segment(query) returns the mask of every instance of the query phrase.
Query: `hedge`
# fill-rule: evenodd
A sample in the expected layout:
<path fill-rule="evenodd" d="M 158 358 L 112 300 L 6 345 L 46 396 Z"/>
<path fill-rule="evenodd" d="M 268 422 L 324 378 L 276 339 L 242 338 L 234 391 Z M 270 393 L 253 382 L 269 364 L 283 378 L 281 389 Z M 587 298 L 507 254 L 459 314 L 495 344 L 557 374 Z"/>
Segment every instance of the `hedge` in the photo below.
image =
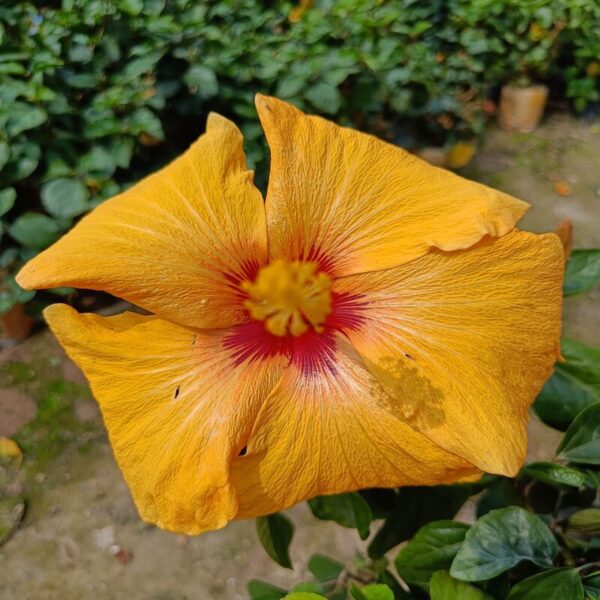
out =
<path fill-rule="evenodd" d="M 600 99 L 600 4 L 586 0 L 398 0 L 394 1 L 326 0 L 299 3 L 238 0 L 214 2 L 195 0 L 49 0 L 40 6 L 27 1 L 0 8 L 0 281 L 0 313 L 30 298 L 11 279 L 20 264 L 58 238 L 84 213 L 180 152 L 201 132 L 209 109 L 232 117 L 243 129 L 250 164 L 257 169 L 257 183 L 264 186 L 267 154 L 253 104 L 255 91 L 276 95 L 312 112 L 324 114 L 340 123 L 366 129 L 411 148 L 421 143 L 444 145 L 483 132 L 487 94 L 504 81 L 527 78 L 555 78 L 580 112 Z"/>

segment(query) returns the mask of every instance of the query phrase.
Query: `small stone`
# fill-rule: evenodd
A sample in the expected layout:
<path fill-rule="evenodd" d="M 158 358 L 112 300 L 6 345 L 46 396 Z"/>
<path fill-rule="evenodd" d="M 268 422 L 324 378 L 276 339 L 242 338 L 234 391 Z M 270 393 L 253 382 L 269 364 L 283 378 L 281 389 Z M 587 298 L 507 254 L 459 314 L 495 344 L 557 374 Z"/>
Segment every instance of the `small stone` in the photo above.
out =
<path fill-rule="evenodd" d="M 97 547 L 103 550 L 107 550 L 115 544 L 115 533 L 114 526 L 110 525 L 101 528 L 94 531 L 94 541 Z"/>

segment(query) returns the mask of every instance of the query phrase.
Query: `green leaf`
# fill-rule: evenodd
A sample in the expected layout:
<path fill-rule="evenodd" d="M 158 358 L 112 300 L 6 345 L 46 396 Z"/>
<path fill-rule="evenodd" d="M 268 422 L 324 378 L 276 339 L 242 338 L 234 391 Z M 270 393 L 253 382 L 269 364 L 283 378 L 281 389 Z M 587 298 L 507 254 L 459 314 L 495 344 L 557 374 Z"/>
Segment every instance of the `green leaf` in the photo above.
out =
<path fill-rule="evenodd" d="M 455 580 L 445 571 L 438 571 L 432 576 L 430 584 L 430 592 L 431 600 L 493 600 L 492 597 L 481 590 L 464 582 Z"/>
<path fill-rule="evenodd" d="M 258 580 L 252 580 L 247 583 L 247 588 L 250 595 L 250 600 L 279 600 L 285 596 L 288 592 L 283 589 L 266 582 Z"/>
<path fill-rule="evenodd" d="M 40 125 L 46 121 L 48 117 L 46 111 L 41 108 L 21 102 L 15 102 L 10 107 L 9 118 L 6 127 L 7 132 L 10 137 L 15 137 L 24 131 L 32 129 Z"/>
<path fill-rule="evenodd" d="M 328 114 L 336 114 L 340 108 L 342 99 L 339 91 L 335 86 L 325 83 L 317 83 L 309 88 L 304 95 L 318 110 Z"/>
<path fill-rule="evenodd" d="M 439 486 L 425 487 L 409 487 L 401 488 L 397 496 L 395 509 L 391 512 L 368 546 L 368 553 L 371 558 L 379 558 L 396 545 L 410 538 L 424 525 L 432 520 L 449 519 L 453 517 L 469 497 L 478 491 L 477 485 L 462 485 Z"/>
<path fill-rule="evenodd" d="M 583 584 L 586 599 L 593 600 L 600 600 L 600 573 L 594 573 L 583 578 Z"/>
<path fill-rule="evenodd" d="M 60 178 L 48 182 L 43 185 L 41 191 L 42 204 L 49 214 L 57 218 L 64 219 L 69 219 L 84 213 L 89 209 L 88 202 L 89 194 L 87 189 L 80 181 L 73 179 Z"/>
<path fill-rule="evenodd" d="M 164 133 L 160 119 L 150 110 L 146 108 L 140 108 L 131 115 L 127 121 L 127 125 L 129 132 L 135 135 L 145 133 L 159 140 L 164 139 Z"/>
<path fill-rule="evenodd" d="M 268 555 L 276 562 L 283 567 L 292 569 L 292 565 L 289 555 L 289 546 L 293 536 L 294 527 L 291 521 L 285 516 L 278 513 L 263 517 L 256 518 L 256 525 L 259 538 Z"/>
<path fill-rule="evenodd" d="M 61 230 L 57 222 L 45 215 L 31 212 L 27 212 L 15 220 L 8 230 L 10 235 L 18 242 L 24 246 L 34 248 L 44 248 L 48 246 L 58 239 Z"/>
<path fill-rule="evenodd" d="M 600 465 L 600 401 L 588 407 L 577 416 L 567 431 L 560 444 L 558 450 L 559 458 L 581 464 L 585 464 Z"/>
<path fill-rule="evenodd" d="M 119 0 L 118 7 L 123 11 L 132 16 L 136 16 L 140 14 L 143 9 L 144 5 L 143 0 Z"/>
<path fill-rule="evenodd" d="M 584 589 L 579 574 L 575 569 L 567 568 L 562 568 L 540 573 L 526 579 L 518 583 L 513 587 L 506 600 L 584 600 Z"/>
<path fill-rule="evenodd" d="M 112 141 L 110 148 L 110 153 L 116 165 L 124 169 L 128 168 L 130 164 L 134 146 L 134 140 L 130 138 L 117 138 Z"/>
<path fill-rule="evenodd" d="M 357 529 L 362 540 L 369 536 L 369 526 L 372 520 L 371 510 L 367 502 L 358 494 L 354 492 L 325 496 L 320 496 L 307 501 L 314 516 L 322 520 L 332 520 L 344 527 Z"/>
<path fill-rule="evenodd" d="M 14 204 L 16 197 L 16 191 L 11 187 L 0 190 L 0 217 L 1 217 L 11 210 Z"/>
<path fill-rule="evenodd" d="M 344 569 L 344 565 L 341 563 L 324 555 L 318 554 L 314 554 L 309 560 L 308 565 L 308 569 L 318 582 L 328 582 L 337 580 L 337 579 Z"/>
<path fill-rule="evenodd" d="M 24 289 L 17 283 L 14 275 L 9 275 L 6 280 L 6 283 L 8 290 L 11 294 L 15 302 L 23 304 L 29 301 L 35 296 L 36 292 Z"/>
<path fill-rule="evenodd" d="M 299 592 L 293 593 L 285 596 L 284 600 L 328 600 L 324 596 L 313 593 L 307 592 Z"/>
<path fill-rule="evenodd" d="M 409 585 L 415 585 L 427 589 L 432 576 L 436 571 L 449 569 L 456 554 L 464 539 L 469 526 L 463 523 L 448 520 L 431 522 L 421 528 L 414 537 L 400 552 L 397 557 L 395 563 L 399 574 Z"/>
<path fill-rule="evenodd" d="M 564 485 L 576 487 L 585 485 L 586 481 L 586 474 L 575 468 L 549 462 L 537 462 L 528 465 L 522 469 L 522 473 L 528 476 L 552 485 Z"/>
<path fill-rule="evenodd" d="M 467 533 L 465 539 L 452 564 L 450 572 L 454 578 L 467 581 L 480 581 L 490 579 L 510 569 L 522 561 L 530 561 L 542 567 L 551 567 L 558 550 L 558 544 L 547 526 L 536 516 L 519 507 L 510 507 L 489 512 L 475 523 Z"/>
<path fill-rule="evenodd" d="M 0 269 L 4 269 L 10 266 L 16 259 L 19 253 L 18 248 L 12 247 L 7 249 L 0 253 Z"/>
<path fill-rule="evenodd" d="M 219 89 L 217 78 L 213 70 L 207 67 L 200 65 L 193 65 L 184 76 L 184 81 L 193 93 L 197 94 L 203 98 L 209 98 L 216 95 Z"/>
<path fill-rule="evenodd" d="M 600 249 L 582 249 L 573 251 L 567 263 L 565 273 L 565 278 L 563 292 L 567 296 L 583 292 L 588 290 L 600 283 Z"/>
<path fill-rule="evenodd" d="M 590 404 L 600 401 L 600 349 L 593 348 L 576 341 L 564 338 L 561 343 L 561 353 L 566 362 L 556 362 L 553 376 L 545 384 L 534 404 L 534 408 L 539 417 L 547 424 L 565 430 L 579 413 Z"/>
<path fill-rule="evenodd" d="M 353 586 L 351 591 L 352 597 L 356 600 L 394 600 L 394 595 L 392 590 L 387 585 L 381 584 L 370 584 L 360 588 Z"/>
<path fill-rule="evenodd" d="M 600 508 L 585 508 L 587 509 L 580 510 L 571 515 L 568 520 L 568 526 L 569 528 L 580 532 L 586 535 L 594 535 L 600 533 Z"/>
<path fill-rule="evenodd" d="M 111 154 L 104 148 L 100 146 L 94 146 L 91 150 L 82 156 L 79 162 L 78 167 L 80 172 L 92 177 L 108 178 L 114 173 L 116 166 L 115 162 Z"/>
<path fill-rule="evenodd" d="M 0 170 L 7 163 L 10 157 L 10 149 L 7 143 L 3 141 L 0 141 Z"/>

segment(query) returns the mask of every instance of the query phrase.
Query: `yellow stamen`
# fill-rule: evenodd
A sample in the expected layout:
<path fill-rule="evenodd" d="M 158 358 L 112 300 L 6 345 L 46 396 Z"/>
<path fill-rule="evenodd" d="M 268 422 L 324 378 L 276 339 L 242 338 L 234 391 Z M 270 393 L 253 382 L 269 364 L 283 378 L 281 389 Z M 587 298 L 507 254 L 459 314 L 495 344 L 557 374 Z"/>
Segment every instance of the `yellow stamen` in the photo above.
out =
<path fill-rule="evenodd" d="M 241 286 L 248 294 L 249 298 L 244 303 L 253 319 L 264 321 L 266 329 L 274 335 L 283 336 L 289 334 L 296 336 L 303 334 L 311 327 L 322 333 L 326 317 L 331 313 L 331 280 L 324 272 L 318 272 L 316 263 L 278 259 L 260 270 L 254 282 L 244 281 Z"/>

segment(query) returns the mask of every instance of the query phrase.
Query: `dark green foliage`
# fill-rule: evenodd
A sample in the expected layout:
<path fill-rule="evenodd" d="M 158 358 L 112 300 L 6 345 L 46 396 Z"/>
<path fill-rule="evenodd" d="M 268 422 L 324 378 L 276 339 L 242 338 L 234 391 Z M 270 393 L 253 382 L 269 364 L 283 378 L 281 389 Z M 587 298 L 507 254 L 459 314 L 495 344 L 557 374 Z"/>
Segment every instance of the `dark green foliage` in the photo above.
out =
<path fill-rule="evenodd" d="M 579 575 L 575 569 L 564 568 L 562 569 L 556 569 L 540 573 L 522 581 L 513 588 L 506 600 L 584 600 L 584 591 L 581 579 Z"/>
<path fill-rule="evenodd" d="M 359 554 L 350 565 L 322 555 L 313 555 L 307 567 L 314 579 L 302 588 L 336 600 L 392 599 L 473 600 L 600 600 L 600 510 L 596 499 L 600 483 L 600 427 L 598 423 L 600 403 L 594 403 L 573 420 L 558 448 L 556 461 L 532 463 L 523 468 L 516 478 L 485 475 L 478 483 L 446 486 L 403 488 L 396 490 L 363 490 L 360 495 L 369 503 L 374 516 L 385 520 L 369 546 L 369 557 Z M 451 520 L 437 520 L 442 513 L 452 516 L 469 497 L 477 505 L 475 522 L 471 525 Z M 395 565 L 401 579 L 396 579 L 389 569 L 388 559 L 382 555 L 407 540 L 395 557 Z"/>
<path fill-rule="evenodd" d="M 550 567 L 559 549 L 558 545 L 550 530 L 539 518 L 520 507 L 507 507 L 507 508 L 495 510 L 482 517 L 470 528 L 453 561 L 450 574 L 457 579 L 467 581 L 483 581 L 495 577 L 517 565 L 522 561 L 530 561 L 542 567 Z"/>
<path fill-rule="evenodd" d="M 564 338 L 561 343 L 561 353 L 564 360 L 556 363 L 553 375 L 547 380 L 534 405 L 535 411 L 544 422 L 550 425 L 564 430 L 583 409 L 595 402 L 600 401 L 600 350 L 568 338 Z"/>
<path fill-rule="evenodd" d="M 324 496 L 320 496 L 313 499 L 309 500 L 309 505 L 312 512 L 317 518 L 324 520 L 332 520 L 345 527 L 357 529 L 362 540 L 369 536 L 369 526 L 372 520 L 372 513 L 369 505 L 359 493 L 349 493 Z"/>
<path fill-rule="evenodd" d="M 256 519 L 256 525 L 259 538 L 268 555 L 276 562 L 283 567 L 292 569 L 292 564 L 289 555 L 289 546 L 293 537 L 294 527 L 291 521 L 286 516 L 276 513 L 265 517 L 260 517 Z"/>
<path fill-rule="evenodd" d="M 253 103 L 255 92 L 274 94 L 310 111 L 324 114 L 343 124 L 366 129 L 401 145 L 451 145 L 458 139 L 480 135 L 484 126 L 484 99 L 492 87 L 525 74 L 544 78 L 550 65 L 567 74 L 566 88 L 579 110 L 599 99 L 598 4 L 593 2 L 480 0 L 370 2 L 366 0 L 317 0 L 296 23 L 288 19 L 294 2 L 250 0 L 197 1 L 193 0 L 59 0 L 50 3 L 6 2 L 0 9 L 0 271 L 16 272 L 19 265 L 66 232 L 80 216 L 182 151 L 202 131 L 207 113 L 214 109 L 238 122 L 245 136 L 249 163 L 258 168 L 257 183 L 265 186 L 267 152 Z M 27 299 L 17 290 L 0 285 L 0 313 Z M 575 286 L 589 285 L 590 277 L 585 274 Z"/>

